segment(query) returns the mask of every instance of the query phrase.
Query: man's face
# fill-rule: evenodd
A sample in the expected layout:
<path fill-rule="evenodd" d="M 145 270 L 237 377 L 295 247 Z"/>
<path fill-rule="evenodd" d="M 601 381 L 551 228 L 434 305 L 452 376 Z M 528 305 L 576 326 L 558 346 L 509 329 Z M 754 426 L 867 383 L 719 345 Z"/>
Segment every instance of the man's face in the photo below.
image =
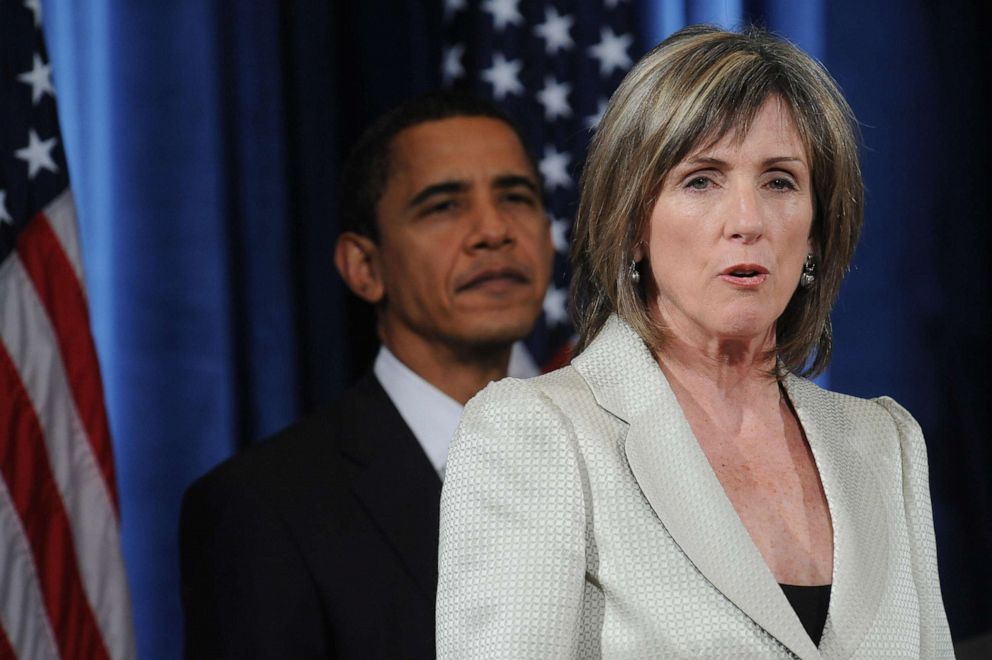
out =
<path fill-rule="evenodd" d="M 432 344 L 455 350 L 499 347 L 527 335 L 540 311 L 549 279 L 553 253 L 548 225 L 534 172 L 515 133 L 502 121 L 485 117 L 458 117 L 422 123 L 399 132 L 391 146 L 391 172 L 376 211 L 380 238 L 375 260 L 385 294 L 380 309 L 380 327 L 387 344 Z"/>

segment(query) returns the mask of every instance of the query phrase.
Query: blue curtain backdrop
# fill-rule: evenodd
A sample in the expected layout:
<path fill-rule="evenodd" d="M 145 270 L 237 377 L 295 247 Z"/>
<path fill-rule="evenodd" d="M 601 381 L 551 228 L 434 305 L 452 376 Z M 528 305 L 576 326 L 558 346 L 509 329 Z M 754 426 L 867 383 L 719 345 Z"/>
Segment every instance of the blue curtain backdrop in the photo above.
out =
<path fill-rule="evenodd" d="M 344 294 L 330 260 L 336 228 L 334 188 L 342 155 L 371 117 L 407 95 L 439 84 L 440 0 L 131 3 L 120 0 L 48 0 L 44 16 L 80 220 L 93 323 L 106 386 L 120 482 L 124 543 L 141 658 L 178 658 L 182 642 L 175 535 L 180 497 L 188 483 L 240 447 L 265 436 L 335 393 L 364 368 L 374 346 L 369 311 Z M 927 432 L 946 606 L 957 639 L 992 628 L 991 514 L 988 379 L 992 371 L 986 192 L 990 170 L 989 105 L 983 96 L 992 61 L 975 3 L 871 0 L 773 1 L 641 2 L 643 42 L 650 44 L 688 22 L 708 22 L 731 26 L 754 20 L 784 34 L 822 60 L 839 80 L 863 125 L 863 162 L 868 191 L 866 232 L 834 317 L 837 351 L 829 376 L 832 388 L 864 396 L 891 394 L 913 411 Z"/>

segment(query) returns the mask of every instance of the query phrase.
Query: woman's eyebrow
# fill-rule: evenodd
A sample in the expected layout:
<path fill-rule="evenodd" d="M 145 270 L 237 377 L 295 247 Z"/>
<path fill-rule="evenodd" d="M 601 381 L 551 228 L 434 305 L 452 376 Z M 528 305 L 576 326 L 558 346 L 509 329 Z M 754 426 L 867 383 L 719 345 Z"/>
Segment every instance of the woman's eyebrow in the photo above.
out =
<path fill-rule="evenodd" d="M 677 165 L 682 166 L 709 165 L 725 166 L 729 164 L 728 162 L 715 157 L 702 155 L 698 155 L 687 159 Z"/>
<path fill-rule="evenodd" d="M 703 165 L 728 166 L 728 162 L 722 159 L 710 156 L 698 155 L 687 159 L 678 164 L 676 167 Z M 806 165 L 805 159 L 798 156 L 790 155 L 783 155 L 769 157 L 762 160 L 761 164 L 765 166 L 787 162 L 793 162 Z"/>

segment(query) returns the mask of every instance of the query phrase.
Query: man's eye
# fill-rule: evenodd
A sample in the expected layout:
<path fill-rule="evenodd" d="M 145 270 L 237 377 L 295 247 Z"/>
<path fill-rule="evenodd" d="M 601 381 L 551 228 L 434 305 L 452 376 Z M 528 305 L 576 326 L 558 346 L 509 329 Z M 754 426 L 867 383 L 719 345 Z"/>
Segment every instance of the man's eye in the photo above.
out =
<path fill-rule="evenodd" d="M 536 202 L 533 196 L 525 193 L 510 193 L 504 196 L 505 201 L 515 204 L 521 204 L 529 206 L 534 206 Z"/>
<path fill-rule="evenodd" d="M 432 204 L 425 209 L 426 214 L 444 213 L 453 210 L 457 208 L 458 204 L 457 200 L 450 199 L 448 200 L 444 200 L 438 201 Z"/>

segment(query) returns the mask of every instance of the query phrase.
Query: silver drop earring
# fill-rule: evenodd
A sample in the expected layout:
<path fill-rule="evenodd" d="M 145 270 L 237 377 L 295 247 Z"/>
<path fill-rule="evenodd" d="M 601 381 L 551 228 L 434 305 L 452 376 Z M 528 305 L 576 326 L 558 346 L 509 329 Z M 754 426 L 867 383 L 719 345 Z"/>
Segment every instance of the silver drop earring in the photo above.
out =
<path fill-rule="evenodd" d="M 640 281 L 640 274 L 637 268 L 637 262 L 632 259 L 630 263 L 629 272 L 629 277 L 634 286 L 638 285 Z"/>
<path fill-rule="evenodd" d="M 802 273 L 800 279 L 800 286 L 805 289 L 811 287 L 815 280 L 815 265 L 813 253 L 809 253 L 806 258 Z"/>

